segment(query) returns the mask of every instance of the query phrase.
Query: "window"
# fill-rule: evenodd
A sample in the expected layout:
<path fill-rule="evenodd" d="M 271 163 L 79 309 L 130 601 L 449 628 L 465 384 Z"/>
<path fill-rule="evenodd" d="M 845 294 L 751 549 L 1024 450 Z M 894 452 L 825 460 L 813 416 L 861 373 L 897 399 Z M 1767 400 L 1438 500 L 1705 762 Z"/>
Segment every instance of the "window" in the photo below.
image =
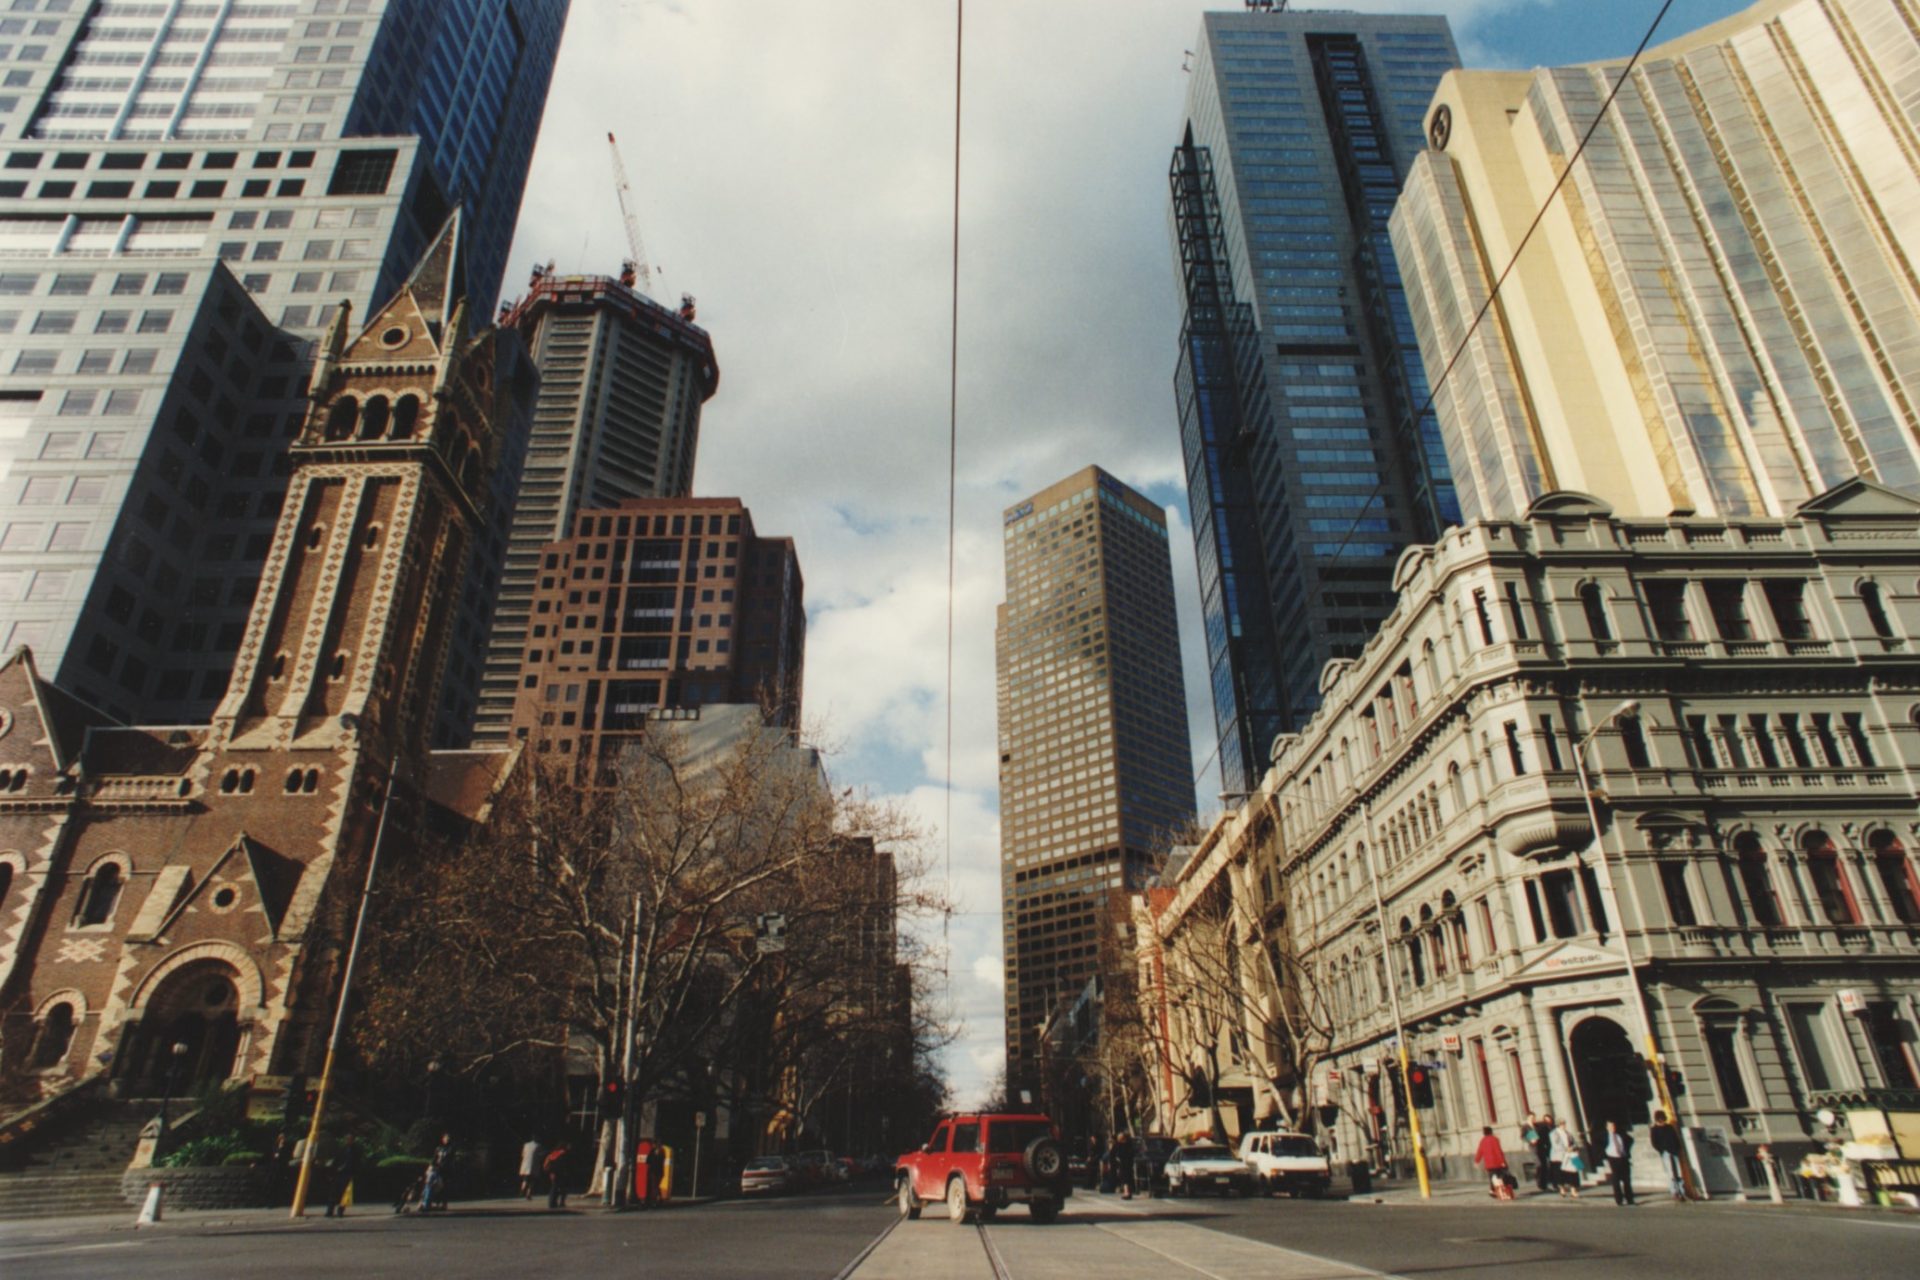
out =
<path fill-rule="evenodd" d="M 1815 829 L 1803 837 L 1802 846 L 1807 855 L 1808 872 L 1822 911 L 1831 924 L 1847 926 L 1860 924 L 1860 916 L 1836 848 L 1827 833 Z"/>
<path fill-rule="evenodd" d="M 1581 918 L 1574 873 L 1569 869 L 1550 872 L 1527 884 L 1527 893 L 1537 941 L 1574 937 L 1582 931 Z"/>
<path fill-rule="evenodd" d="M 1504 725 L 1504 735 L 1513 776 L 1522 776 L 1527 772 L 1525 760 L 1519 734 L 1518 725 L 1516 721 L 1506 721 Z"/>
<path fill-rule="evenodd" d="M 75 1028 L 75 1013 L 72 1004 L 64 1001 L 52 1007 L 42 1021 L 37 1034 L 32 1059 L 34 1068 L 43 1070 L 57 1067 L 63 1063 L 68 1053 Z"/>
<path fill-rule="evenodd" d="M 106 863 L 98 868 L 88 879 L 83 887 L 78 923 L 83 926 L 102 925 L 110 920 L 123 887 L 123 875 L 118 863 Z"/>
<path fill-rule="evenodd" d="M 979 1125 L 976 1121 L 960 1123 L 953 1125 L 951 1151 L 956 1154 L 973 1153 L 979 1151 Z"/>
<path fill-rule="evenodd" d="M 342 151 L 338 157 L 327 191 L 328 196 L 379 195 L 386 193 L 399 152 L 393 149 Z"/>
<path fill-rule="evenodd" d="M 1896 920 L 1906 924 L 1920 924 L 1920 883 L 1917 879 L 1912 861 L 1893 831 L 1882 829 L 1872 833 L 1869 842 L 1882 886 Z"/>
<path fill-rule="evenodd" d="M 1729 1111 L 1749 1108 L 1751 1103 L 1739 1057 L 1737 1042 L 1737 1027 L 1724 1023 L 1710 1023 L 1705 1028 L 1704 1033 L 1711 1063 L 1722 1102 Z"/>
<path fill-rule="evenodd" d="M 1649 750 L 1640 717 L 1628 715 L 1619 717 L 1616 722 L 1622 743 L 1630 768 L 1643 769 L 1651 767 Z"/>
<path fill-rule="evenodd" d="M 1893 638 L 1895 634 L 1891 620 L 1886 610 L 1879 584 L 1869 581 L 1861 584 L 1859 590 L 1862 605 L 1875 635 L 1883 639 Z"/>
<path fill-rule="evenodd" d="M 1796 579 L 1768 579 L 1761 584 L 1780 635 L 1788 641 L 1801 641 L 1814 639 L 1814 630 L 1805 599 L 1806 582 Z"/>
<path fill-rule="evenodd" d="M 1744 580 L 1709 580 L 1704 585 L 1710 611 L 1721 639 L 1727 641 L 1747 641 L 1753 638 L 1753 629 L 1747 612 Z"/>
<path fill-rule="evenodd" d="M 1778 929 L 1782 920 L 1780 913 L 1780 894 L 1774 891 L 1774 877 L 1766 865 L 1766 851 L 1761 844 L 1761 838 L 1747 830 L 1734 837 L 1734 855 L 1740 866 L 1740 889 L 1747 894 L 1747 912 L 1762 929 Z"/>
<path fill-rule="evenodd" d="M 1659 874 L 1670 917 L 1674 924 L 1681 927 L 1695 927 L 1698 923 L 1686 876 L 1686 864 L 1678 861 L 1668 861 L 1659 863 Z"/>
<path fill-rule="evenodd" d="M 1680 581 L 1654 581 L 1646 583 L 1646 596 L 1656 635 L 1660 640 L 1668 642 L 1687 642 L 1694 638 L 1686 608 L 1685 598 L 1686 584 Z"/>
<path fill-rule="evenodd" d="M 1476 590 L 1473 594 L 1474 605 L 1478 624 L 1483 643 L 1490 645 L 1496 643 L 1488 607 L 1487 596 L 1485 590 Z"/>
<path fill-rule="evenodd" d="M 1813 1092 L 1829 1091 L 1839 1086 L 1833 1047 L 1829 1035 L 1823 1006 L 1815 1004 L 1787 1004 L 1785 1008 L 1786 1017 L 1806 1087 Z"/>
<path fill-rule="evenodd" d="M 1911 1028 L 1900 1018 L 1896 1006 L 1890 1002 L 1873 1002 L 1866 1006 L 1862 1020 L 1885 1088 L 1910 1089 L 1920 1088 L 1920 1064 L 1917 1060 Z"/>
<path fill-rule="evenodd" d="M 1595 641 L 1608 642 L 1614 639 L 1601 588 L 1598 583 L 1588 582 L 1581 585 L 1578 592 L 1590 634 Z"/>

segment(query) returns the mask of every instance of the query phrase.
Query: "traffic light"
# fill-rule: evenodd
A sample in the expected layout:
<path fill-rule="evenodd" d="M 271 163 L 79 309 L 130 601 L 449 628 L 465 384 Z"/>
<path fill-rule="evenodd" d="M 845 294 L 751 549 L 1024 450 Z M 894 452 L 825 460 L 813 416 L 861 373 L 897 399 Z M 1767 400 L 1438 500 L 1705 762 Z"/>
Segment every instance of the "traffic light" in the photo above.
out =
<path fill-rule="evenodd" d="M 602 1089 L 600 1102 L 603 1114 L 614 1115 L 621 1111 L 624 1095 L 624 1083 L 616 1078 L 605 1081 Z"/>
<path fill-rule="evenodd" d="M 1420 1064 L 1414 1064 L 1409 1067 L 1407 1079 L 1409 1093 L 1413 1107 L 1432 1108 L 1435 1104 L 1431 1076 L 1428 1068 Z"/>

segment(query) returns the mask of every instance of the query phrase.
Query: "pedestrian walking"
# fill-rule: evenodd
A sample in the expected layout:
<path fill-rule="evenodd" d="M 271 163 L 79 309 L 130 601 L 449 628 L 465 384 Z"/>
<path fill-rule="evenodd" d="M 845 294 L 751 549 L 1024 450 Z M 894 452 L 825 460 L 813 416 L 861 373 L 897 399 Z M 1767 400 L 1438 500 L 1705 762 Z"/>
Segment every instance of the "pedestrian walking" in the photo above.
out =
<path fill-rule="evenodd" d="M 532 1198 L 536 1178 L 542 1167 L 542 1146 L 535 1135 L 531 1135 L 522 1146 L 519 1171 L 520 1188 L 523 1199 L 528 1200 Z"/>
<path fill-rule="evenodd" d="M 547 1180 L 549 1210 L 566 1208 L 565 1165 L 570 1150 L 562 1141 L 546 1154 L 541 1166 Z"/>
<path fill-rule="evenodd" d="M 1632 1135 L 1610 1119 L 1606 1124 L 1606 1135 L 1603 1153 L 1611 1178 L 1616 1205 L 1635 1205 L 1630 1168 L 1630 1156 L 1633 1140 Z"/>
<path fill-rule="evenodd" d="M 422 1214 L 437 1208 L 443 1211 L 447 1208 L 446 1182 L 453 1156 L 453 1142 L 450 1133 L 444 1133 L 425 1171 L 420 1207 Z"/>
<path fill-rule="evenodd" d="M 1650 1143 L 1660 1158 L 1668 1177 L 1671 1197 L 1678 1202 L 1685 1202 L 1687 1197 L 1680 1135 L 1664 1111 L 1655 1111 L 1650 1131 Z"/>
<path fill-rule="evenodd" d="M 1483 1136 L 1472 1160 L 1485 1171 L 1489 1178 L 1491 1195 L 1497 1198 L 1511 1198 L 1510 1179 L 1508 1164 L 1502 1145 L 1491 1127 L 1483 1127 Z"/>
<path fill-rule="evenodd" d="M 1135 1190 L 1134 1145 L 1129 1135 L 1123 1132 L 1116 1135 L 1111 1154 L 1114 1165 L 1115 1179 L 1122 1199 L 1132 1199 Z"/>
<path fill-rule="evenodd" d="M 353 1135 L 348 1134 L 343 1139 L 340 1147 L 329 1164 L 330 1180 L 330 1194 L 325 1216 L 331 1218 L 345 1216 L 353 1201 L 353 1181 L 357 1172 L 358 1154 Z"/>
<path fill-rule="evenodd" d="M 1554 1152 L 1553 1134 L 1557 1131 L 1551 1113 L 1542 1113 L 1533 1124 L 1533 1147 L 1536 1159 L 1535 1177 L 1538 1191 L 1543 1194 L 1559 1189 L 1558 1165 Z"/>
<path fill-rule="evenodd" d="M 1576 1138 L 1569 1126 L 1556 1126 L 1550 1131 L 1548 1157 L 1554 1187 L 1562 1198 L 1579 1199 L 1579 1187 L 1583 1169 Z"/>

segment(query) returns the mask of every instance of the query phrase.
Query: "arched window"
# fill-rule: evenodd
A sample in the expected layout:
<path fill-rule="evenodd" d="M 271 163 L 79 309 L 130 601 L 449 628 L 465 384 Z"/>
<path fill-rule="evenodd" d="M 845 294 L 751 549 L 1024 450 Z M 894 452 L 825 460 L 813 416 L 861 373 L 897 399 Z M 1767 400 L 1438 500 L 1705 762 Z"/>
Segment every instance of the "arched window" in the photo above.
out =
<path fill-rule="evenodd" d="M 419 397 L 409 394 L 402 396 L 395 402 L 391 435 L 393 439 L 402 440 L 410 438 L 416 429 L 420 408 Z"/>
<path fill-rule="evenodd" d="M 220 791 L 224 794 L 232 794 L 238 790 L 239 782 L 239 769 L 229 769 L 223 775 L 220 785 Z"/>
<path fill-rule="evenodd" d="M 310 768 L 306 770 L 302 780 L 301 790 L 305 793 L 312 793 L 317 790 L 319 779 L 319 770 Z"/>
<path fill-rule="evenodd" d="M 1736 836 L 1733 843 L 1739 876 L 1752 920 L 1763 927 L 1776 928 L 1783 924 L 1783 915 L 1768 863 L 1767 854 L 1757 835 L 1751 832 L 1743 832 Z"/>
<path fill-rule="evenodd" d="M 1916 878 L 1914 863 L 1892 830 L 1882 829 L 1872 833 L 1869 840 L 1877 871 L 1895 918 L 1906 925 L 1920 923 L 1920 878 Z"/>
<path fill-rule="evenodd" d="M 1861 921 L 1859 910 L 1836 847 L 1826 832 L 1814 829 L 1802 838 L 1802 847 L 1807 856 L 1808 872 L 1822 911 L 1829 922 L 1838 925 L 1858 925 Z"/>
<path fill-rule="evenodd" d="M 358 417 L 358 402 L 354 397 L 346 396 L 336 401 L 329 410 L 325 432 L 326 440 L 341 440 L 349 438 L 353 433 Z"/>
<path fill-rule="evenodd" d="M 13 865 L 8 862 L 0 862 L 0 905 L 4 905 L 5 901 L 10 890 L 14 872 Z"/>
<path fill-rule="evenodd" d="M 124 884 L 122 869 L 118 864 L 110 862 L 100 866 L 88 879 L 83 887 L 79 920 L 80 925 L 100 925 L 110 921 Z"/>
<path fill-rule="evenodd" d="M 378 440 L 386 433 L 390 414 L 389 402 L 386 397 L 376 395 L 368 399 L 360 423 L 359 437 L 363 440 Z"/>
<path fill-rule="evenodd" d="M 1449 763 L 1447 773 L 1448 788 L 1456 814 L 1466 809 L 1466 798 L 1461 769 L 1457 763 Z"/>
<path fill-rule="evenodd" d="M 1891 620 L 1886 610 L 1881 590 L 1877 583 L 1867 580 L 1860 585 L 1859 592 L 1863 607 L 1876 636 L 1884 639 L 1893 637 L 1895 633 Z"/>
<path fill-rule="evenodd" d="M 1422 935 L 1410 934 L 1406 940 L 1407 953 L 1411 968 L 1413 984 L 1417 987 L 1425 987 L 1427 980 L 1424 949 Z"/>
<path fill-rule="evenodd" d="M 1580 585 L 1578 592 L 1591 636 L 1597 642 L 1608 642 L 1614 639 L 1600 584 L 1590 581 Z"/>
<path fill-rule="evenodd" d="M 71 1003 L 64 1001 L 53 1006 L 41 1021 L 32 1058 L 35 1069 L 49 1069 L 59 1066 L 67 1056 L 75 1029 L 75 1010 Z"/>
<path fill-rule="evenodd" d="M 302 774 L 299 768 L 289 771 L 284 784 L 284 789 L 287 794 L 295 794 L 299 792 L 301 784 Z"/>

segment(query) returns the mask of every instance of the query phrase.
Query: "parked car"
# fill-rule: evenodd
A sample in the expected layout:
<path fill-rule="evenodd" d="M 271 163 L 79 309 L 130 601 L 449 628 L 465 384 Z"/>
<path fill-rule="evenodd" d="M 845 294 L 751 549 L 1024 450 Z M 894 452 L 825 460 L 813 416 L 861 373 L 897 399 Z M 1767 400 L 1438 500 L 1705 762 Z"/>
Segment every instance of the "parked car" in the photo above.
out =
<path fill-rule="evenodd" d="M 1165 1162 L 1163 1173 L 1169 1195 L 1178 1196 L 1207 1192 L 1250 1195 L 1254 1186 L 1254 1172 L 1225 1146 L 1213 1143 L 1197 1143 L 1179 1146 Z"/>
<path fill-rule="evenodd" d="M 1268 1131 L 1243 1134 L 1237 1154 L 1251 1169 L 1259 1187 L 1264 1192 L 1285 1191 L 1297 1197 L 1320 1198 L 1326 1194 L 1331 1182 L 1331 1163 L 1309 1136 L 1292 1132 Z"/>
<path fill-rule="evenodd" d="M 791 1160 L 800 1180 L 810 1186 L 823 1186 L 835 1184 L 844 1176 L 832 1152 L 824 1149 L 815 1149 L 798 1152 Z"/>
<path fill-rule="evenodd" d="M 1173 1138 L 1161 1136 L 1143 1136 L 1135 1142 L 1135 1189 L 1150 1195 L 1159 1195 L 1165 1192 L 1164 1166 L 1180 1144 Z"/>
<path fill-rule="evenodd" d="M 791 1164 L 786 1158 L 778 1156 L 766 1156 L 749 1159 L 740 1176 L 740 1191 L 743 1195 L 762 1193 L 781 1193 L 793 1190 L 797 1184 L 798 1178 Z"/>
<path fill-rule="evenodd" d="M 901 1216 L 918 1219 L 924 1204 L 944 1202 L 949 1220 L 958 1225 L 975 1218 L 984 1223 L 1009 1204 L 1024 1203 L 1036 1223 L 1054 1222 L 1067 1198 L 1073 1194 L 1059 1132 L 1046 1115 L 1035 1113 L 962 1113 L 942 1120 L 929 1140 L 918 1151 L 902 1156 L 896 1166 L 896 1199 Z"/>

